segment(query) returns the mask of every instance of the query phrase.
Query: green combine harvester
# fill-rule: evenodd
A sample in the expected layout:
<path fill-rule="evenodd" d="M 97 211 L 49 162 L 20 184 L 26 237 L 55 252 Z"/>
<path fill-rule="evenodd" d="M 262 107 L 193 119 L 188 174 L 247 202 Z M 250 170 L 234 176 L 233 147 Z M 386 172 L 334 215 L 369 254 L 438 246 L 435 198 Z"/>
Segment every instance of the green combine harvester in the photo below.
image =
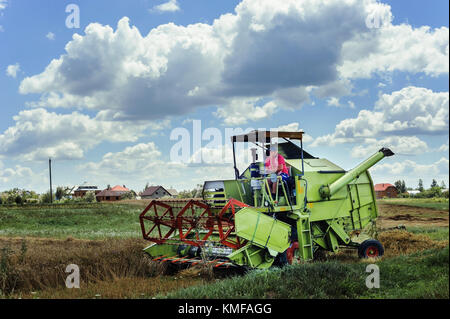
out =
<path fill-rule="evenodd" d="M 303 150 L 303 132 L 252 131 L 246 134 L 233 136 L 232 140 L 235 178 L 228 180 L 205 181 L 201 198 L 158 200 L 152 200 L 140 215 L 140 223 L 144 238 L 153 243 L 144 249 L 154 260 L 184 266 L 209 263 L 214 268 L 242 267 L 249 268 L 267 268 L 272 266 L 310 261 L 322 251 L 337 252 L 341 246 L 356 248 L 361 258 L 383 256 L 384 250 L 380 242 L 374 239 L 361 240 L 363 234 L 370 234 L 376 231 L 375 221 L 378 215 L 373 184 L 368 169 L 385 157 L 394 155 L 390 149 L 383 148 L 348 172 L 326 159 L 316 158 Z M 241 174 L 236 166 L 235 143 L 251 143 L 266 150 L 274 138 L 284 141 L 278 144 L 278 153 L 284 157 L 289 171 L 289 177 L 284 180 L 281 176 L 266 174 L 264 161 L 258 161 L 256 148 L 252 149 L 253 161 Z M 277 181 L 276 192 L 272 193 L 270 181 L 274 182 L 275 177 Z"/>

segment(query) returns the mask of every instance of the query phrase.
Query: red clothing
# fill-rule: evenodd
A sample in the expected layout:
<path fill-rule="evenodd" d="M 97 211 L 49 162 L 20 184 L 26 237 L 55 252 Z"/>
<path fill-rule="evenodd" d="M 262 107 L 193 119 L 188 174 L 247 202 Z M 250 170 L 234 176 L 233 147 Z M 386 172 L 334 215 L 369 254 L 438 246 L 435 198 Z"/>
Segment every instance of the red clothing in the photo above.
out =
<path fill-rule="evenodd" d="M 269 168 L 269 169 L 277 171 L 278 165 L 282 165 L 282 169 L 281 172 L 286 174 L 289 175 L 285 160 L 282 155 L 278 154 L 277 157 L 272 160 L 272 159 L 270 156 L 266 158 L 265 165 L 265 167 Z"/>

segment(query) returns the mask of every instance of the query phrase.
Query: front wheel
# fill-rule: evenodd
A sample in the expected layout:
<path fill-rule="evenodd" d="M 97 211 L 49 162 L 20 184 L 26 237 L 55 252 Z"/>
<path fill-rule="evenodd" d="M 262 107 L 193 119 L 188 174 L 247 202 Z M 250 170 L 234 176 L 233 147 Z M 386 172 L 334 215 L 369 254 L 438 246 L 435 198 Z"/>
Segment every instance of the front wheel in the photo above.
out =
<path fill-rule="evenodd" d="M 384 252 L 384 249 L 381 243 L 377 240 L 373 239 L 363 241 L 358 248 L 358 254 L 360 258 L 374 258 L 383 256 Z"/>

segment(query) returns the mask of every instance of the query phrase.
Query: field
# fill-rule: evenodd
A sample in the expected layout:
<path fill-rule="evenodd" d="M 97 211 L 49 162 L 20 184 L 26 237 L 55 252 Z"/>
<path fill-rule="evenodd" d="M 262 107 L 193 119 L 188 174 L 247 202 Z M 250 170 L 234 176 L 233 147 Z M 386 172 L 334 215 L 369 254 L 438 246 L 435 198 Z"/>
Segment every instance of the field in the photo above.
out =
<path fill-rule="evenodd" d="M 213 274 L 209 268 L 195 268 L 171 274 L 163 266 L 152 261 L 140 251 L 149 243 L 141 239 L 138 215 L 145 203 L 138 201 L 131 201 L 114 204 L 85 204 L 81 206 L 56 206 L 0 208 L 0 291 L 2 298 L 244 298 L 449 298 L 449 230 L 448 200 L 442 203 L 431 203 L 427 200 L 381 200 L 378 204 L 380 217 L 378 221 L 379 239 L 385 247 L 386 255 L 376 262 L 380 268 L 381 289 L 368 289 L 365 285 L 366 267 L 371 261 L 357 259 L 355 251 L 347 249 L 335 254 L 330 253 L 319 261 L 263 271 L 251 271 L 244 275 L 238 275 L 228 278 L 221 274 Z M 65 289 L 65 267 L 69 264 L 80 265 L 81 279 L 81 289 Z M 405 226 L 406 230 L 394 230 L 399 225 Z"/>

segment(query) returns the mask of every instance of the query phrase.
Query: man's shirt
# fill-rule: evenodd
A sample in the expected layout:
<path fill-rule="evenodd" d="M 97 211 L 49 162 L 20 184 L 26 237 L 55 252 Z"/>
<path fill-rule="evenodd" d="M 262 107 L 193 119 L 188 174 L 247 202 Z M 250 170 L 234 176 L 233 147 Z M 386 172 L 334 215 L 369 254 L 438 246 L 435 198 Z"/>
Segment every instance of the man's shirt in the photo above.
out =
<path fill-rule="evenodd" d="M 276 171 L 278 167 L 278 165 L 282 165 L 282 169 L 281 172 L 286 174 L 289 175 L 285 160 L 283 156 L 279 154 L 276 154 L 278 155 L 274 158 L 270 157 L 270 156 L 266 158 L 265 164 L 266 165 L 264 166 L 273 171 Z"/>

